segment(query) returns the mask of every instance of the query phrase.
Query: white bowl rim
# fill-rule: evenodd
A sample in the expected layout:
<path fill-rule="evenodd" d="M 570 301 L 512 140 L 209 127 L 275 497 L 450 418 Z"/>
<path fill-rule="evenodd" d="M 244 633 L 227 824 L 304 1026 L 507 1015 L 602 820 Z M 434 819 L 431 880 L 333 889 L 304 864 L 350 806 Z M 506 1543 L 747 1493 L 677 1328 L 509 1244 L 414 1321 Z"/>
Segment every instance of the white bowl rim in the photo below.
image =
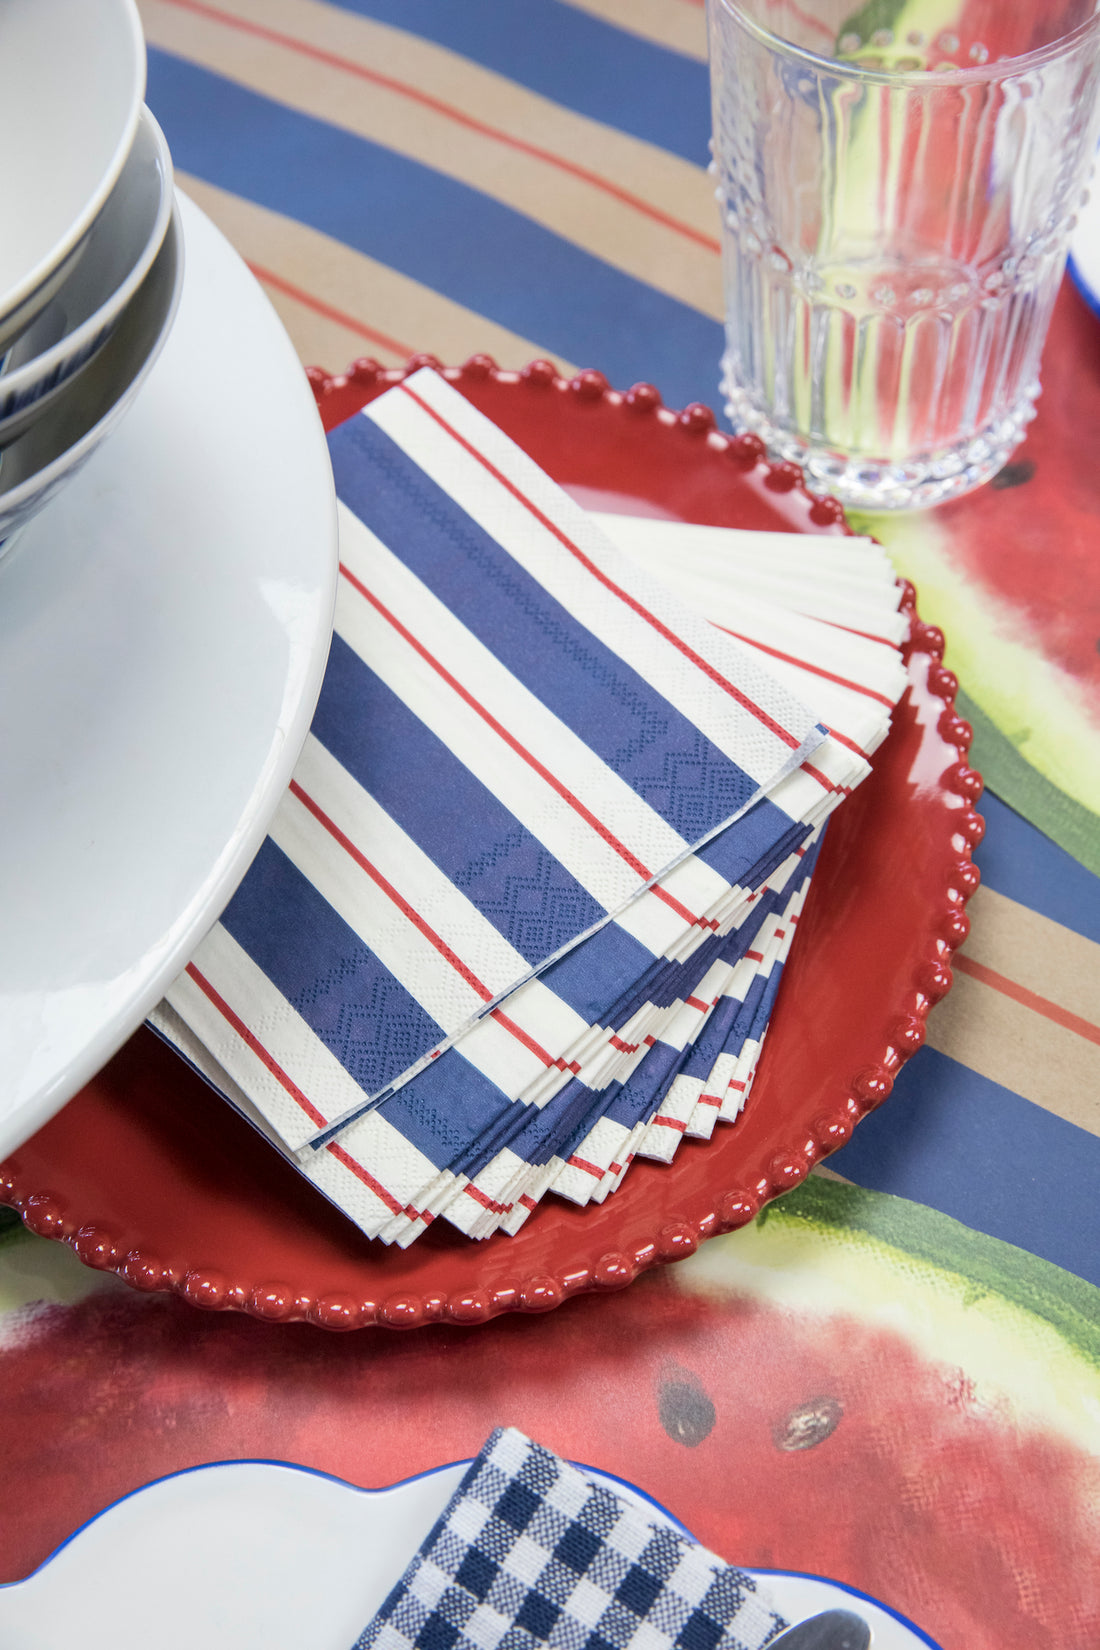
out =
<path fill-rule="evenodd" d="M 113 319 L 120 315 L 148 273 L 165 238 L 172 215 L 174 192 L 171 154 L 162 130 L 147 106 L 142 105 L 137 126 L 148 129 L 153 143 L 155 158 L 160 162 L 164 183 L 156 216 L 148 239 L 126 278 L 85 321 L 47 350 L 0 377 L 0 392 L 5 398 L 32 385 L 76 353 Z M 58 297 L 65 289 L 65 281 L 59 289 Z M 132 142 L 126 161 L 134 151 Z"/>
<path fill-rule="evenodd" d="M 178 206 L 173 202 L 170 224 L 164 240 L 175 235 L 177 268 L 174 286 L 162 326 L 147 355 L 138 366 L 131 380 L 94 423 L 73 443 L 45 465 L 26 476 L 8 491 L 3 491 L 0 476 L 0 517 L 13 514 L 56 480 L 79 464 L 84 456 L 96 446 L 105 434 L 105 427 L 111 424 L 138 391 L 168 338 L 177 312 L 182 291 L 185 261 L 184 234 Z M 65 388 L 79 388 L 78 383 Z"/>
<path fill-rule="evenodd" d="M 74 251 L 90 228 L 118 179 L 133 142 L 144 100 L 146 80 L 146 50 L 143 30 L 136 0 L 115 0 L 120 18 L 127 22 L 138 71 L 132 91 L 130 110 L 111 159 L 97 187 L 77 216 L 46 255 L 17 282 L 0 294 L 0 325 L 34 295 L 70 253 Z"/>

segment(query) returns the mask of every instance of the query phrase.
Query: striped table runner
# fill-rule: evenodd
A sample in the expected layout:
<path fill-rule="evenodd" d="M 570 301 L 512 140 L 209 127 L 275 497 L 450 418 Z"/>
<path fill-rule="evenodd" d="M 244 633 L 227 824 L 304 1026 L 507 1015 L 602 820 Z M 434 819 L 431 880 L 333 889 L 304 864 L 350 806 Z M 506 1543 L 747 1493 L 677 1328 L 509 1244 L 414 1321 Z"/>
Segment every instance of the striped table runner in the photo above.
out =
<path fill-rule="evenodd" d="M 150 49 L 149 102 L 166 131 L 182 182 L 252 264 L 307 362 L 335 370 L 364 353 L 392 365 L 419 349 L 453 362 L 483 350 L 510 366 L 546 354 L 563 366 L 597 366 L 618 386 L 654 380 L 670 405 L 716 401 L 722 323 L 717 218 L 706 168 L 709 112 L 703 7 L 694 0 L 573 0 L 139 0 Z M 1100 1283 L 1100 883 L 988 793 L 981 804 L 989 829 L 977 857 L 985 880 L 970 904 L 971 938 L 955 960 L 955 989 L 930 1020 L 927 1046 L 905 1067 L 890 1103 L 867 1120 L 831 1166 L 863 1184 L 919 1199 Z"/>

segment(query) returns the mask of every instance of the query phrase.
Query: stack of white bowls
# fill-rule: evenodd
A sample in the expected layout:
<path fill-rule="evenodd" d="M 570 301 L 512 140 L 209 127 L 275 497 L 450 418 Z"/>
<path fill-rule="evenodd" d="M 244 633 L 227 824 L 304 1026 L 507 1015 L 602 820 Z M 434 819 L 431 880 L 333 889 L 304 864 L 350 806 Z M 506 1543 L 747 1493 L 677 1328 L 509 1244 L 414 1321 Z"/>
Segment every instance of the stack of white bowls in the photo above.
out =
<path fill-rule="evenodd" d="M 174 203 L 171 158 L 162 133 L 143 103 L 147 60 L 135 0 L 3 0 L 0 4 L 0 254 L 0 557 L 10 549 L 19 530 L 79 468 L 129 408 L 167 337 L 180 297 L 183 269 L 182 236 Z"/>

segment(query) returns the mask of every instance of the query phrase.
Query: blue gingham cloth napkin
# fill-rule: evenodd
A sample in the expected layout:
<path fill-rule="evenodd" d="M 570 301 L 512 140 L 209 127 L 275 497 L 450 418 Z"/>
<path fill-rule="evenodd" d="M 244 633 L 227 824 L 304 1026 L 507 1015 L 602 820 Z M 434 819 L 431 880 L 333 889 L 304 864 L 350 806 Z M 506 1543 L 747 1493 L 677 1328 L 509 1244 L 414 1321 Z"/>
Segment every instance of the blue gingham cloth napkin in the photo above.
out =
<path fill-rule="evenodd" d="M 353 1650 L 590 1650 L 764 1650 L 787 1626 L 750 1575 L 724 1562 L 688 1538 L 513 1429 L 494 1431 L 405 1573 L 358 1640 Z"/>

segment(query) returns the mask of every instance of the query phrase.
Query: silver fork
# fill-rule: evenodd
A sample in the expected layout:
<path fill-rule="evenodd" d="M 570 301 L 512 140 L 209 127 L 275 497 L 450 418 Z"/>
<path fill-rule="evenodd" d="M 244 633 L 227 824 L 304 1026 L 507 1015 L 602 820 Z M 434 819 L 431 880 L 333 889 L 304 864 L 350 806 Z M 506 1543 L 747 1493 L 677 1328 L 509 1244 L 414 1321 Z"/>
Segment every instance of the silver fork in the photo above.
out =
<path fill-rule="evenodd" d="M 871 1629 L 861 1617 L 847 1610 L 829 1610 L 820 1613 L 787 1630 L 769 1644 L 768 1650 L 869 1650 L 872 1639 Z"/>

